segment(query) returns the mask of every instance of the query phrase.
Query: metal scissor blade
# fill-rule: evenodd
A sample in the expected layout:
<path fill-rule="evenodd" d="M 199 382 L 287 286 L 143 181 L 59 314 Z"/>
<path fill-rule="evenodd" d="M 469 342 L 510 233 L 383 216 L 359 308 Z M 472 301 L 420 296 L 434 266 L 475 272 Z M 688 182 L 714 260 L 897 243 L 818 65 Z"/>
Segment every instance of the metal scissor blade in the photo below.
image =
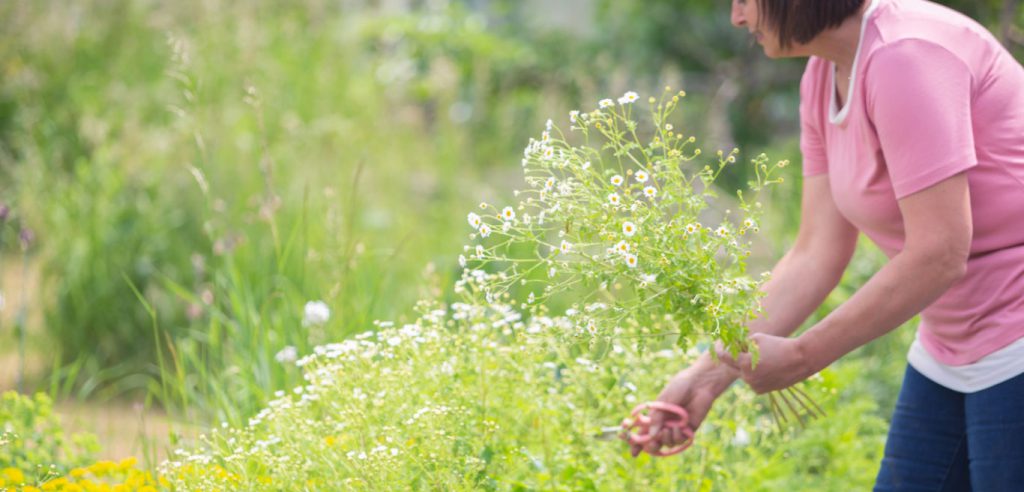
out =
<path fill-rule="evenodd" d="M 623 428 L 620 426 L 611 426 L 602 428 L 600 432 L 594 435 L 593 437 L 598 440 L 608 441 L 612 440 L 619 439 L 623 432 Z"/>

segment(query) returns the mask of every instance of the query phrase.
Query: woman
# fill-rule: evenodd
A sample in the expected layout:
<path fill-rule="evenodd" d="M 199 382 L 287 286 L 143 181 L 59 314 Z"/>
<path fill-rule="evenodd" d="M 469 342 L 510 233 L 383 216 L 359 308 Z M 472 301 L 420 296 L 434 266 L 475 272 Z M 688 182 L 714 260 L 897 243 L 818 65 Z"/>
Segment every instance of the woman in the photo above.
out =
<path fill-rule="evenodd" d="M 685 407 L 697 427 L 716 398 L 738 377 L 760 393 L 784 388 L 811 376 L 845 354 L 898 327 L 920 312 L 923 318 L 912 348 L 875 490 L 1022 490 L 1024 486 L 1024 69 L 984 28 L 956 11 L 922 0 L 733 0 L 732 24 L 749 30 L 770 58 L 810 56 L 800 87 L 801 145 L 804 177 L 801 226 L 793 248 L 778 262 L 765 288 L 764 315 L 750 324 L 751 340 L 759 346 L 760 362 L 752 369 L 749 353 L 717 364 L 708 354 L 672 378 L 658 398 Z M 799 337 L 787 338 L 835 288 L 853 253 L 858 232 L 866 233 L 891 260 L 844 304 Z M 651 448 L 682 442 L 681 434 L 653 429 Z M 665 416 L 655 412 L 656 425 Z"/>

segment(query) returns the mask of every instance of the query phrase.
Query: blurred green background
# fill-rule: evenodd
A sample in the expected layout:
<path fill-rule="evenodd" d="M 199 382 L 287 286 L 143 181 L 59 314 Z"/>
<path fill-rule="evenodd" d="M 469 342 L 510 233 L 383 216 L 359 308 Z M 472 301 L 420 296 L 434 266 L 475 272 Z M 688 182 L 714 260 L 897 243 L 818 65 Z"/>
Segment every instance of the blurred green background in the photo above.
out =
<path fill-rule="evenodd" d="M 742 162 L 761 152 L 797 163 L 797 87 L 803 60 L 768 61 L 743 31 L 729 26 L 729 1 L 583 0 L 552 2 L 498 0 L 258 1 L 41 0 L 0 3 L 0 201 L 11 209 L 0 230 L 0 373 L 0 388 L 45 389 L 58 399 L 142 401 L 185 414 L 191 422 L 244 421 L 276 391 L 301 381 L 297 368 L 276 362 L 275 355 L 289 345 L 304 355 L 314 346 L 375 328 L 372 321 L 411 319 L 416 299 L 448 295 L 467 232 L 464 215 L 480 201 L 505 201 L 521 183 L 521 150 L 550 117 L 564 127 L 571 109 L 592 108 L 598 99 L 636 90 L 646 97 L 668 85 L 688 91 L 683 120 L 706 152 L 740 147 Z M 871 375 L 855 384 L 878 398 L 880 415 L 888 418 L 912 330 L 904 329 L 853 354 Z M 794 237 L 799 201 L 799 166 L 790 166 L 787 184 L 774 192 L 758 269 L 767 269 Z M 1024 54 L 1024 9 L 1015 0 L 943 1 L 984 23 L 1021 59 Z M 877 269 L 881 256 L 863 247 L 844 282 L 822 310 L 836 306 Z M 303 305 L 322 299 L 333 311 L 326 325 L 303 327 Z M 721 182 L 731 188 L 746 181 L 742 166 Z"/>

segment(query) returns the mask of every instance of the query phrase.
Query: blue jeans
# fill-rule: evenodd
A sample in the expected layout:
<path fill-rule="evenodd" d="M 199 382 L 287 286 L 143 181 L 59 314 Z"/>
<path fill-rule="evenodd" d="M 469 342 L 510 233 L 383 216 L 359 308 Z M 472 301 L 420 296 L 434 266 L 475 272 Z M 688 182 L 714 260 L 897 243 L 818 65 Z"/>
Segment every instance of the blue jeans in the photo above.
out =
<path fill-rule="evenodd" d="M 908 364 L 902 388 L 895 408 L 882 462 L 876 481 L 874 492 L 905 491 L 952 492 L 965 491 L 985 492 L 1024 491 L 1024 374 L 984 390 L 967 394 L 948 389 L 928 379 Z"/>

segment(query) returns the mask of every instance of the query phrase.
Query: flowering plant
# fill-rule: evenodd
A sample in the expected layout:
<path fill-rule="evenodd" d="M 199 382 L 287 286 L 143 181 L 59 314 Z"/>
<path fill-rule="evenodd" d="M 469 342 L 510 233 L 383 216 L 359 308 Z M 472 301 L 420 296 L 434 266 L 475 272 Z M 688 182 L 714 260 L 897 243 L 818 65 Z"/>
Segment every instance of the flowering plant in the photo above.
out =
<path fill-rule="evenodd" d="M 772 174 L 787 164 L 785 160 L 770 166 L 764 154 L 753 160 L 756 180 L 748 183 L 749 195 L 737 191 L 738 218 L 729 210 L 715 220 L 707 216 L 717 191 L 711 186 L 726 166 L 736 161 L 737 150 L 718 155 L 710 164 L 700 166 L 694 137 L 677 132 L 668 120 L 686 93 L 665 91 L 660 99 L 649 98 L 653 127 L 643 127 L 633 116 L 638 94 L 629 91 L 616 102 L 604 98 L 595 111 L 570 113 L 571 135 L 565 135 L 549 120 L 540 138 L 529 141 L 522 162 L 527 189 L 515 193 L 524 199 L 517 205 L 499 208 L 482 202 L 479 211 L 467 214 L 474 231 L 470 237 L 481 242 L 459 259 L 466 271 L 457 289 L 476 300 L 523 299 L 531 313 L 543 312 L 552 297 L 570 295 L 577 300 L 565 314 L 575 322 L 570 336 L 639 337 L 675 334 L 677 343 L 684 349 L 704 337 L 720 342 L 733 353 L 746 349 L 747 322 L 759 313 L 760 286 L 768 274 L 751 277 L 747 271 L 751 235 L 759 231 L 758 222 L 763 207 L 754 199 L 766 186 L 783 181 Z M 569 142 L 578 134 L 580 145 Z"/>

